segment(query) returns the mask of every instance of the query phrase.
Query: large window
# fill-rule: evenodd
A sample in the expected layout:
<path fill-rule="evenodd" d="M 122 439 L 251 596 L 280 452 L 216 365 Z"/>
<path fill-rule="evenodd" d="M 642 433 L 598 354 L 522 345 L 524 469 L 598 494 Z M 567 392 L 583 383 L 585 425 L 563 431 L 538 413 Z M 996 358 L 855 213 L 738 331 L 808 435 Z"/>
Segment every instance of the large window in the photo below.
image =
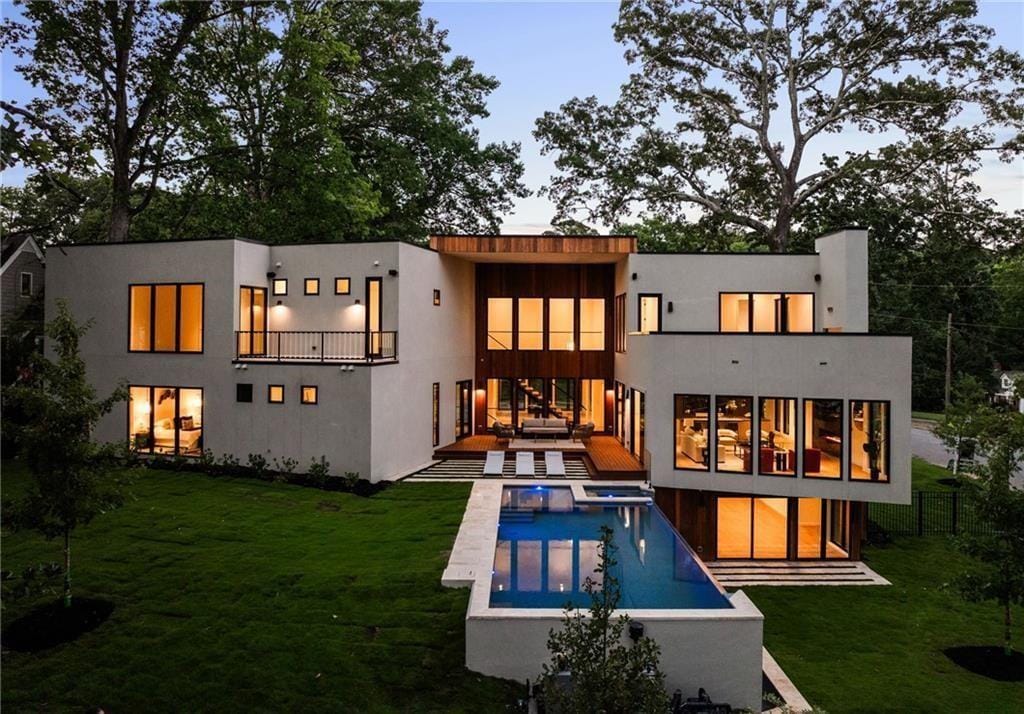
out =
<path fill-rule="evenodd" d="M 787 557 L 788 531 L 788 498 L 719 497 L 717 501 L 717 556 L 724 559 L 733 558 L 750 559 L 783 559 Z"/>
<path fill-rule="evenodd" d="M 889 401 L 862 401 L 850 401 L 850 479 L 884 482 L 889 482 Z"/>
<path fill-rule="evenodd" d="M 432 444 L 435 448 L 439 445 L 440 437 L 440 426 L 439 422 L 440 412 L 440 384 L 436 382 L 432 384 Z"/>
<path fill-rule="evenodd" d="M 513 342 L 513 298 L 488 298 L 487 305 L 487 350 L 511 350 Z"/>
<path fill-rule="evenodd" d="M 661 331 L 661 294 L 640 294 L 638 297 L 638 331 L 642 334 L 656 333 Z"/>
<path fill-rule="evenodd" d="M 544 298 L 518 298 L 518 350 L 542 350 L 544 338 Z"/>
<path fill-rule="evenodd" d="M 605 424 L 605 407 L 606 401 L 604 379 L 582 379 L 581 383 L 580 420 L 581 424 L 593 423 L 597 431 L 603 431 Z"/>
<path fill-rule="evenodd" d="M 843 439 L 842 419 L 843 405 L 842 400 L 826 399 L 805 399 L 804 404 L 804 430 L 803 475 L 810 477 L 840 479 L 842 474 L 842 461 Z"/>
<path fill-rule="evenodd" d="M 760 403 L 758 467 L 759 474 L 791 476 L 796 475 L 797 435 L 797 399 L 762 397 Z"/>
<path fill-rule="evenodd" d="M 615 352 L 626 353 L 627 318 L 626 320 L 626 294 L 620 294 L 615 297 L 614 308 L 615 334 Z"/>
<path fill-rule="evenodd" d="M 580 303 L 580 349 L 584 351 L 597 351 L 605 349 L 605 300 L 598 298 L 581 298 Z"/>
<path fill-rule="evenodd" d="M 720 293 L 719 332 L 794 333 L 814 332 L 814 295 L 810 293 Z"/>
<path fill-rule="evenodd" d="M 570 298 L 553 298 L 548 301 L 549 307 L 548 350 L 557 351 L 571 351 L 575 349 L 574 340 L 574 300 Z"/>
<path fill-rule="evenodd" d="M 265 343 L 266 339 L 266 288 L 242 286 L 240 290 L 239 340 L 238 349 L 239 356 L 263 355 L 266 351 Z"/>
<path fill-rule="evenodd" d="M 203 390 L 199 388 L 152 386 L 130 386 L 129 413 L 129 433 L 130 443 L 135 450 L 141 453 L 194 456 L 202 453 L 203 417 Z"/>
<path fill-rule="evenodd" d="M 821 558 L 823 543 L 823 519 L 824 505 L 822 500 L 817 498 L 798 498 L 797 547 L 797 558 Z"/>
<path fill-rule="evenodd" d="M 487 379 L 487 386 L 486 404 L 487 416 L 486 422 L 489 427 L 498 421 L 503 425 L 511 425 L 513 417 L 512 413 L 513 383 L 511 379 Z"/>
<path fill-rule="evenodd" d="M 716 396 L 716 437 L 717 471 L 752 474 L 752 443 L 753 401 L 752 397 L 733 396 Z"/>
<path fill-rule="evenodd" d="M 574 423 L 575 405 L 575 392 L 576 380 L 571 378 L 556 378 L 550 380 L 550 392 L 548 401 L 547 416 L 551 418 L 565 418 L 570 425 Z"/>
<path fill-rule="evenodd" d="M 709 470 L 709 419 L 710 399 L 709 395 L 674 395 L 675 467 L 681 469 Z"/>
<path fill-rule="evenodd" d="M 130 286 L 130 320 L 129 351 L 142 352 L 203 352 L 203 284 L 144 284 Z"/>

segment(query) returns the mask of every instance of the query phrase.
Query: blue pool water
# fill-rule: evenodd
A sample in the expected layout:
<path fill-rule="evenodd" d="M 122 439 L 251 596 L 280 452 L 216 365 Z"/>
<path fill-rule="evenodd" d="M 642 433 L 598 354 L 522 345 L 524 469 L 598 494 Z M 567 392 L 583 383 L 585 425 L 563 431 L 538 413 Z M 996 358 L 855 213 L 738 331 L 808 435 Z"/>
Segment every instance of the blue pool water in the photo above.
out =
<path fill-rule="evenodd" d="M 601 525 L 613 528 L 616 564 L 612 570 L 621 588 L 620 608 L 684 609 L 697 608 L 731 608 L 728 600 L 700 567 L 690 547 L 682 540 L 656 506 L 585 506 L 575 504 L 569 487 L 504 487 L 489 601 L 492 607 L 561 608 L 568 604 L 586 608 L 591 602 L 583 587 L 586 577 L 601 578 L 595 572 Z"/>
<path fill-rule="evenodd" d="M 637 486 L 619 486 L 615 487 L 593 486 L 587 486 L 583 488 L 587 496 L 594 497 L 628 497 L 632 498 L 649 497 L 651 493 Z"/>

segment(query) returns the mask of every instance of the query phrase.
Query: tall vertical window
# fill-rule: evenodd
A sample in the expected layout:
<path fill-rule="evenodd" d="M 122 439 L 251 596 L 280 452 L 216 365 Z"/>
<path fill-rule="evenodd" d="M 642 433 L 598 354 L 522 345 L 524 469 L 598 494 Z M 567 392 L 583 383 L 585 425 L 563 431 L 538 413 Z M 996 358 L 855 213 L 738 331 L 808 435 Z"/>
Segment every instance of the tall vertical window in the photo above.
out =
<path fill-rule="evenodd" d="M 513 345 L 513 298 L 488 298 L 487 305 L 487 350 L 511 350 Z"/>
<path fill-rule="evenodd" d="M 435 448 L 439 445 L 440 437 L 440 426 L 439 422 L 440 408 L 440 384 L 436 382 L 432 384 L 432 444 Z"/>
<path fill-rule="evenodd" d="M 639 294 L 638 299 L 638 331 L 642 334 L 656 333 L 661 331 L 661 294 Z"/>
<path fill-rule="evenodd" d="M 821 558 L 823 543 L 822 523 L 823 517 L 823 504 L 820 498 L 798 498 L 797 558 Z"/>
<path fill-rule="evenodd" d="M 583 298 L 580 301 L 580 349 L 584 351 L 605 350 L 605 299 Z"/>
<path fill-rule="evenodd" d="M 486 396 L 487 426 L 492 425 L 496 422 L 506 425 L 511 425 L 513 417 L 512 413 L 513 383 L 511 379 L 487 379 Z"/>
<path fill-rule="evenodd" d="M 31 297 L 33 290 L 33 275 L 29 272 L 22 272 L 19 277 L 20 281 L 20 297 Z"/>
<path fill-rule="evenodd" d="M 146 352 L 203 352 L 203 284 L 145 284 L 130 286 L 129 327 L 129 351 Z"/>
<path fill-rule="evenodd" d="M 553 298 L 548 301 L 549 307 L 548 350 L 571 351 L 575 349 L 574 338 L 574 305 L 575 301 L 571 298 Z"/>
<path fill-rule="evenodd" d="M 843 401 L 830 399 L 806 399 L 804 403 L 804 430 L 803 475 L 810 477 L 840 479 L 842 472 L 843 431 L 842 426 Z"/>
<path fill-rule="evenodd" d="M 674 395 L 675 468 L 709 471 L 709 419 L 710 399 L 709 395 Z"/>
<path fill-rule="evenodd" d="M 550 380 L 550 397 L 548 401 L 548 416 L 552 418 L 559 418 L 566 419 L 571 425 L 575 420 L 575 406 L 576 400 L 575 396 L 576 380 L 571 378 L 556 378 Z"/>
<path fill-rule="evenodd" d="M 202 453 L 203 417 L 203 390 L 199 388 L 140 386 L 130 386 L 129 391 L 129 437 L 132 448 L 141 453 L 171 454 L 193 456 Z"/>
<path fill-rule="evenodd" d="M 850 479 L 883 482 L 889 482 L 889 401 L 863 401 L 850 401 Z"/>
<path fill-rule="evenodd" d="M 542 350 L 544 339 L 544 300 L 540 298 L 518 298 L 518 350 Z"/>
<path fill-rule="evenodd" d="M 242 286 L 240 290 L 240 303 L 238 346 L 239 356 L 254 355 L 265 355 L 266 328 L 266 289 L 262 288 Z"/>
<path fill-rule="evenodd" d="M 718 471 L 751 474 L 752 470 L 752 440 L 753 398 L 738 396 L 716 396 L 716 454 Z"/>
<path fill-rule="evenodd" d="M 580 424 L 594 423 L 596 431 L 603 431 L 605 423 L 605 383 L 603 379 L 582 379 L 581 384 L 580 413 Z"/>
<path fill-rule="evenodd" d="M 620 294 L 615 297 L 614 308 L 615 336 L 615 352 L 626 353 L 627 318 L 626 320 L 626 294 Z"/>
<path fill-rule="evenodd" d="M 759 473 L 763 475 L 777 475 L 792 476 L 796 474 L 797 434 L 797 399 L 762 397 L 760 400 L 758 466 Z"/>
<path fill-rule="evenodd" d="M 720 297 L 719 316 L 719 332 L 804 333 L 814 331 L 814 295 L 810 293 L 721 293 Z"/>
<path fill-rule="evenodd" d="M 787 557 L 789 503 L 787 498 L 718 497 L 716 505 L 717 534 L 717 558 L 783 559 Z"/>

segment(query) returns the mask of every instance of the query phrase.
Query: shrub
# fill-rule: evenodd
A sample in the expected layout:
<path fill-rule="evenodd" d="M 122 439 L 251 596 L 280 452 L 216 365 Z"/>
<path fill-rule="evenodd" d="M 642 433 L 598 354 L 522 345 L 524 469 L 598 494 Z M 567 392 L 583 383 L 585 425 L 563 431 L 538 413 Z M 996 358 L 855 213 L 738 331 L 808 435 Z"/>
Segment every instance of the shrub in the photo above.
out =
<path fill-rule="evenodd" d="M 318 488 L 325 488 L 329 474 L 329 463 L 323 455 L 319 460 L 314 458 L 311 462 L 307 475 L 311 483 Z"/>

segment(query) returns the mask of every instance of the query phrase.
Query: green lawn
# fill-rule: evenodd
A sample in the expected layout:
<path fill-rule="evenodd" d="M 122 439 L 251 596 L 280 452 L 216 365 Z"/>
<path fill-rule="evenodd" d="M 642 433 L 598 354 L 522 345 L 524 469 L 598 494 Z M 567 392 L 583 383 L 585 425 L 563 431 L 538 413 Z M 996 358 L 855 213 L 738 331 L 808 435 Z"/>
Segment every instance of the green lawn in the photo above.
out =
<path fill-rule="evenodd" d="M 401 484 L 368 499 L 292 486 L 155 471 L 139 471 L 129 504 L 80 530 L 73 543 L 76 593 L 111 599 L 117 606 L 110 620 L 74 642 L 35 655 L 3 652 L 2 700 L 6 711 L 81 711 L 100 704 L 108 711 L 501 711 L 516 692 L 508 683 L 472 674 L 463 668 L 465 614 L 469 591 L 443 589 L 439 581 L 470 490 L 465 484 Z M 17 572 L 28 563 L 60 560 L 59 546 L 32 534 L 4 534 L 4 567 Z M 11 462 L 3 462 L 3 489 L 6 497 L 23 487 L 26 475 Z M 3 611 L 5 623 L 33 604 L 18 601 Z"/>
<path fill-rule="evenodd" d="M 932 421 L 938 423 L 944 421 L 944 413 L 938 412 L 916 411 L 912 411 L 912 418 L 921 420 Z"/>
<path fill-rule="evenodd" d="M 913 456 L 912 461 L 912 486 L 913 490 L 936 491 L 949 491 L 955 489 L 948 484 L 941 483 L 941 481 L 953 478 L 953 474 L 944 467 L 935 465 Z"/>

